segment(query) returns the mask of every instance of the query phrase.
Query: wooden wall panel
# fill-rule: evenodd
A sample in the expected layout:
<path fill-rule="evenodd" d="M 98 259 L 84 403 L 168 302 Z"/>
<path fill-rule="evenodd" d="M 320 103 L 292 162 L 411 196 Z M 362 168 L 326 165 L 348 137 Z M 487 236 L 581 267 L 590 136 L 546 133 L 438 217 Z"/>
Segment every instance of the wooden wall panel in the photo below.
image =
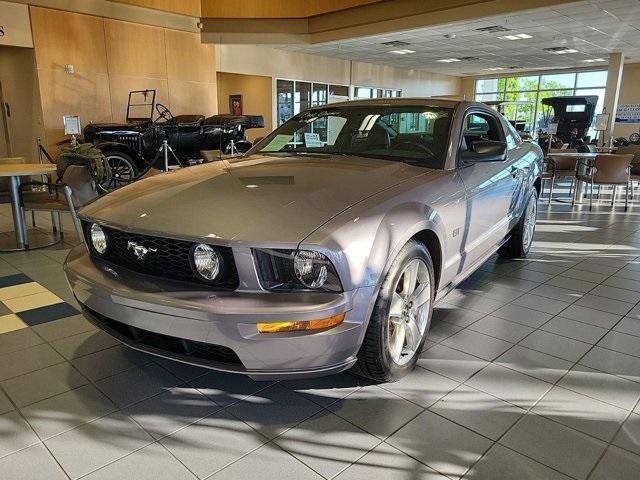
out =
<path fill-rule="evenodd" d="M 164 29 L 157 27 L 147 26 L 114 20 L 104 19 L 104 27 L 107 49 L 108 71 L 117 74 L 159 78 L 166 78 L 167 74 L 164 34 Z"/>
<path fill-rule="evenodd" d="M 202 18 L 301 18 L 328 13 L 379 2 L 384 0 L 271 0 L 267 1 L 261 0 L 202 0 Z"/>
<path fill-rule="evenodd" d="M 169 12 L 196 17 L 200 17 L 201 5 L 201 0 L 110 0 L 115 2 L 144 7 Z"/>
<path fill-rule="evenodd" d="M 102 18 L 36 7 L 31 7 L 31 21 L 38 68 L 59 70 L 63 69 L 65 64 L 73 64 L 76 72 L 107 73 L 107 69 L 105 41 Z"/>
<path fill-rule="evenodd" d="M 113 74 L 109 76 L 112 117 L 113 122 L 126 122 L 126 112 L 129 92 L 133 90 L 156 89 L 156 102 L 161 103 L 169 108 L 168 83 L 166 79 Z"/>
<path fill-rule="evenodd" d="M 218 112 L 217 103 L 217 90 L 215 82 L 209 83 L 205 83 L 193 82 L 169 79 L 169 90 L 170 104 L 169 108 L 174 115 L 187 114 L 201 114 L 207 116 L 213 115 Z"/>
<path fill-rule="evenodd" d="M 190 33 L 166 29 L 165 34 L 167 68 L 167 75 L 169 79 L 174 79 L 209 83 L 216 82 L 215 46 L 211 44 L 205 44 L 201 43 L 199 34 Z"/>

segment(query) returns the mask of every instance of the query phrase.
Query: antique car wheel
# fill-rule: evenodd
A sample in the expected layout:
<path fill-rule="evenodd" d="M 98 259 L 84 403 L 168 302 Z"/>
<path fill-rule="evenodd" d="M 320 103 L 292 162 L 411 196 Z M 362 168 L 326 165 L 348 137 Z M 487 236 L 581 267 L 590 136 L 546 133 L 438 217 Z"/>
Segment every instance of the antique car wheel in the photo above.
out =
<path fill-rule="evenodd" d="M 380 382 L 396 381 L 413 369 L 424 344 L 432 316 L 434 291 L 434 271 L 431 256 L 423 244 L 413 240 L 403 247 L 393 263 L 381 287 L 354 369 L 355 373 Z"/>
<path fill-rule="evenodd" d="M 132 182 L 135 178 L 137 174 L 137 170 L 134 160 L 128 155 L 121 152 L 110 152 L 103 152 L 111 169 L 111 177 L 99 185 L 99 188 L 105 193 L 115 190 Z"/>
<path fill-rule="evenodd" d="M 526 257 L 530 250 L 532 244 L 535 231 L 537 212 L 537 201 L 538 197 L 537 192 L 535 188 L 530 196 L 524 211 L 518 223 L 511 233 L 509 240 L 500 248 L 498 252 L 501 257 L 510 258 L 522 258 Z"/>

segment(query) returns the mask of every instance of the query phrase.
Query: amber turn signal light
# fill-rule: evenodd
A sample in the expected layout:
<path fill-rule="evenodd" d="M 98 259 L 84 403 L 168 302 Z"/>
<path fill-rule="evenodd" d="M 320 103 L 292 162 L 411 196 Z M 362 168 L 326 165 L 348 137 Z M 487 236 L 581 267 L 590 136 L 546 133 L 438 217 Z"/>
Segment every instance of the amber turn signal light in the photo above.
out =
<path fill-rule="evenodd" d="M 273 333 L 299 331 L 319 330 L 332 328 L 342 323 L 346 313 L 342 313 L 328 318 L 306 321 L 293 321 L 264 323 L 257 323 L 257 329 L 259 333 Z"/>

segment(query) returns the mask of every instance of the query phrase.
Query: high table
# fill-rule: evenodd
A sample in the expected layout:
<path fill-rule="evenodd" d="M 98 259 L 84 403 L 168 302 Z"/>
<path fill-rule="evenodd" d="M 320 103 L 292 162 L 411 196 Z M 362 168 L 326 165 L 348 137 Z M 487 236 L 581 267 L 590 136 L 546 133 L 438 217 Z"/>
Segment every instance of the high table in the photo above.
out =
<path fill-rule="evenodd" d="M 46 238 L 44 242 L 42 240 L 42 233 L 38 232 L 38 236 L 29 241 L 27 229 L 24 217 L 24 210 L 21 205 L 19 192 L 21 176 L 34 176 L 50 174 L 56 172 L 56 165 L 50 164 L 26 164 L 0 164 L 0 177 L 8 177 L 10 181 L 10 198 L 14 225 L 15 237 L 8 240 L 4 238 L 0 238 L 0 251 L 20 251 L 47 246 L 57 242 L 54 239 L 53 243 L 50 238 Z"/>
<path fill-rule="evenodd" d="M 549 156 L 568 158 L 575 158 L 576 162 L 580 159 L 593 159 L 600 155 L 606 155 L 606 154 L 595 152 L 565 152 L 567 153 L 559 152 L 550 152 Z M 576 199 L 574 203 L 581 203 L 584 192 L 584 183 L 576 180 L 575 191 L 574 195 Z M 570 199 L 556 199 L 556 201 L 564 203 L 572 203 L 573 199 L 569 198 Z"/>

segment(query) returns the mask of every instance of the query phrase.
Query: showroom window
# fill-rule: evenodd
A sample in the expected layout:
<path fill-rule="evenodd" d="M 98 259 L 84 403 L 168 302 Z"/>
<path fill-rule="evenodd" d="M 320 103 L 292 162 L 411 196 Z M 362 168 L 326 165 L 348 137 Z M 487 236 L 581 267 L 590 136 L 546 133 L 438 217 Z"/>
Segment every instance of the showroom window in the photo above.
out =
<path fill-rule="evenodd" d="M 505 117 L 509 120 L 515 120 L 518 125 L 524 125 L 525 130 L 534 132 L 546 127 L 549 112 L 543 107 L 541 102 L 545 98 L 560 96 L 579 96 L 594 95 L 598 96 L 596 114 L 602 113 L 604 105 L 604 99 L 607 77 L 607 71 L 586 71 L 567 73 L 477 79 L 475 86 L 475 99 L 482 102 L 489 101 L 516 101 L 525 103 L 509 105 L 505 106 Z M 593 136 L 595 132 L 590 130 L 589 135 Z"/>
<path fill-rule="evenodd" d="M 298 113 L 310 107 L 351 100 L 350 87 L 346 85 L 321 83 L 281 79 L 277 79 L 276 88 L 277 122 L 279 126 Z M 372 98 L 388 98 L 401 96 L 401 90 L 384 88 L 355 86 L 353 90 L 353 98 L 357 99 Z M 326 136 L 326 131 L 319 131 L 321 137 Z"/>

